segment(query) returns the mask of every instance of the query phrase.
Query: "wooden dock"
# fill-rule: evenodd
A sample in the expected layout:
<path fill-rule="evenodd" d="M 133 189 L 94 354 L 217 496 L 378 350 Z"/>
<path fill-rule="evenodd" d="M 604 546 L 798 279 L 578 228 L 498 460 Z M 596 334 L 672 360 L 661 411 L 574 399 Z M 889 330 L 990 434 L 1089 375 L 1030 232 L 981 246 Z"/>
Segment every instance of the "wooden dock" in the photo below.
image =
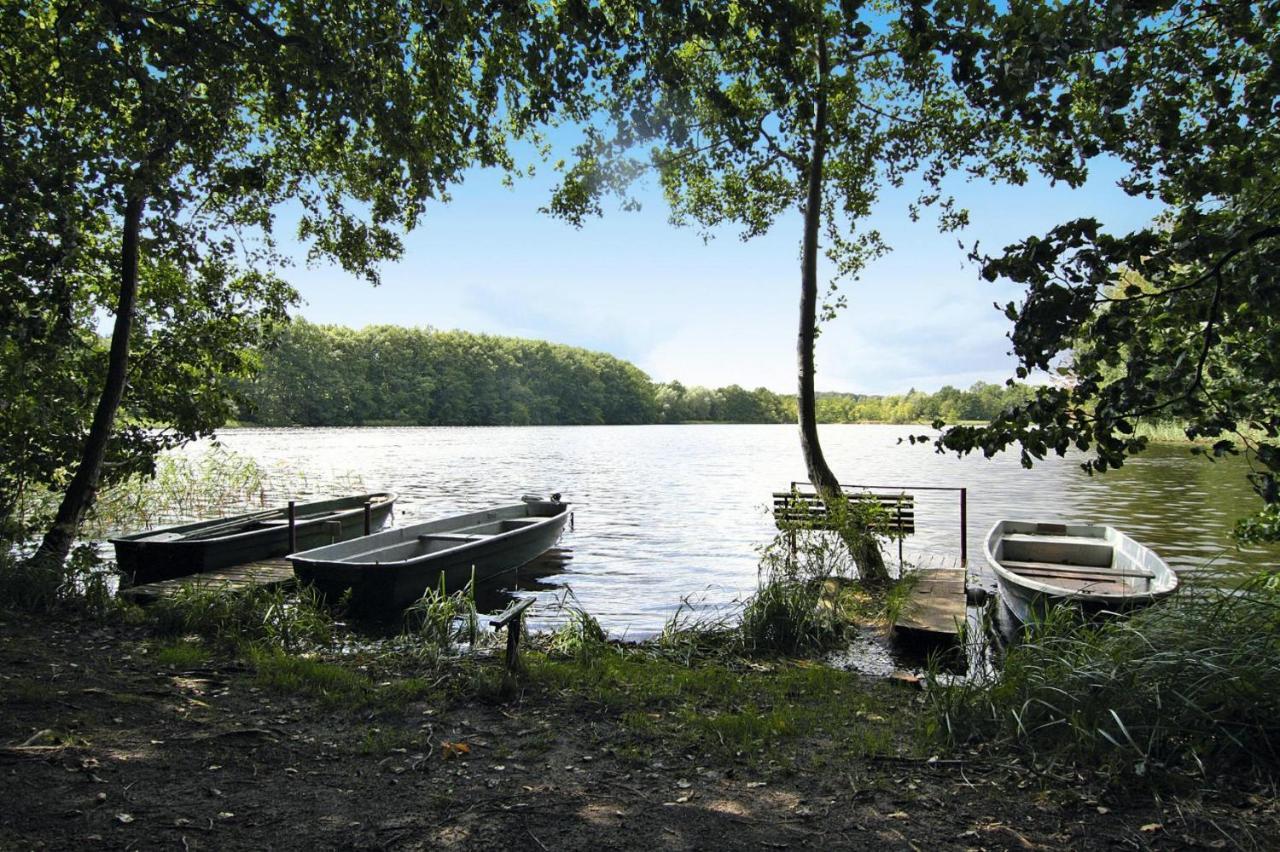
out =
<path fill-rule="evenodd" d="M 908 598 L 894 624 L 895 631 L 908 631 L 913 633 L 955 637 L 966 622 L 966 573 L 964 569 L 921 570 Z"/>
<path fill-rule="evenodd" d="M 215 571 L 195 574 L 130 587 L 122 590 L 120 596 L 135 602 L 144 603 L 175 595 L 181 590 L 190 587 L 231 591 L 243 591 L 256 587 L 272 588 L 293 586 L 295 576 L 289 559 L 279 558 L 252 562 L 229 567 Z"/>

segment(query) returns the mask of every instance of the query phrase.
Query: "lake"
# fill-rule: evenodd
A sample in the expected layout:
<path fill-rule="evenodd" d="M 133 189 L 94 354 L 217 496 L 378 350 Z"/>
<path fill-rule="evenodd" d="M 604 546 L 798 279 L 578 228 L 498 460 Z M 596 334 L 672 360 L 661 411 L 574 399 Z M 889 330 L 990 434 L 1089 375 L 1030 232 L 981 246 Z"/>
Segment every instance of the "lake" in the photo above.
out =
<path fill-rule="evenodd" d="M 382 489 L 398 492 L 397 525 L 513 500 L 522 495 L 559 493 L 574 505 L 575 527 L 561 540 L 574 554 L 564 571 L 544 579 L 532 590 L 549 601 L 569 590 L 614 636 L 641 638 L 659 629 L 686 597 L 701 607 L 728 607 L 755 589 L 758 551 L 775 533 L 768 511 L 771 493 L 805 477 L 794 425 L 691 425 L 687 426 L 232 429 L 219 435 L 223 446 L 267 466 L 291 493 L 267 494 L 273 500 Z M 1280 548 L 1239 551 L 1229 543 L 1232 524 L 1257 505 L 1239 460 L 1212 462 L 1190 456 L 1185 446 L 1157 446 L 1118 470 L 1090 478 L 1075 459 L 1049 459 L 1026 471 L 1014 455 L 959 458 L 905 443 L 905 436 L 927 430 L 920 426 L 828 425 L 819 430 L 828 459 L 841 482 L 902 487 L 941 486 L 968 488 L 968 551 L 970 562 L 981 561 L 981 540 L 993 521 L 1007 517 L 1112 523 L 1159 551 L 1187 582 L 1211 582 L 1255 567 L 1280 563 Z M 918 491 L 918 534 L 907 539 L 907 549 L 959 556 L 959 513 L 956 493 Z"/>

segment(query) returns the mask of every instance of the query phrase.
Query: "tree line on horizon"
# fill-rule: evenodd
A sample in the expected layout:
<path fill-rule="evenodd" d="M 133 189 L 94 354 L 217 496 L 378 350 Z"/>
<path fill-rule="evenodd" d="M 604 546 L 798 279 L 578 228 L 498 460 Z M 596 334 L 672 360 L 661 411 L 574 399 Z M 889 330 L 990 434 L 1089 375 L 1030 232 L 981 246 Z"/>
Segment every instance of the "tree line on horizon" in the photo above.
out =
<path fill-rule="evenodd" d="M 761 387 L 750 390 L 735 384 L 719 388 L 687 386 L 678 381 L 657 383 L 635 365 L 604 353 L 547 342 L 475 333 L 380 325 L 357 330 L 296 320 L 283 331 L 276 344 L 262 353 L 262 366 L 256 377 L 239 385 L 238 397 L 240 420 L 271 426 L 450 425 L 557 425 L 691 423 L 796 423 L 796 398 Z M 916 390 L 887 396 L 846 393 L 820 393 L 816 404 L 820 423 L 986 421 L 1031 394 L 1025 386 L 977 382 L 965 391 L 947 385 L 933 394 Z"/>

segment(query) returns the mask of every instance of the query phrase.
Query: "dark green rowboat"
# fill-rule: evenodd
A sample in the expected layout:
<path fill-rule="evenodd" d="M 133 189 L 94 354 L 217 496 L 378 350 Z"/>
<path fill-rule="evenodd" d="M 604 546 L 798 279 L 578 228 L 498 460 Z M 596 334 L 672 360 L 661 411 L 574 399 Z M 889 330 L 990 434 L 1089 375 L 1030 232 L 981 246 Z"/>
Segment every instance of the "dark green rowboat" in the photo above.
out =
<path fill-rule="evenodd" d="M 120 572 L 128 582 L 135 585 L 215 570 L 254 561 L 286 556 L 290 552 L 288 508 L 265 511 L 157 529 L 112 539 Z M 397 495 L 390 493 L 374 493 L 295 505 L 295 532 L 298 551 L 362 536 L 364 532 L 364 505 L 370 503 L 371 529 L 379 529 L 390 516 Z"/>

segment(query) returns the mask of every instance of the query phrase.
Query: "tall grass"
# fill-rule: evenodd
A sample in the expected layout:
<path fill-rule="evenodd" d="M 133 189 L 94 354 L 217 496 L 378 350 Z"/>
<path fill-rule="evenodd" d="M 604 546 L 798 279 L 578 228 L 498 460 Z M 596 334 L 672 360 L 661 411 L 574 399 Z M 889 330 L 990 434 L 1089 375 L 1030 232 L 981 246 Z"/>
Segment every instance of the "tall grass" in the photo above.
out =
<path fill-rule="evenodd" d="M 1280 574 L 1262 574 L 1237 589 L 1182 594 L 1162 604 L 1098 623 L 1083 622 L 1061 607 L 1029 630 L 1024 641 L 1009 648 L 1001 666 L 967 681 L 946 683 L 936 676 L 928 679 L 927 697 L 932 733 L 953 743 L 992 739 L 1013 746 L 1046 764 L 1062 761 L 1093 764 L 1124 775 L 1163 776 L 1171 772 L 1206 773 L 1243 766 L 1273 772 L 1280 769 Z"/>
<path fill-rule="evenodd" d="M 572 659 L 589 664 L 598 660 L 607 647 L 607 634 L 597 619 L 580 605 L 571 589 L 567 588 L 557 603 L 557 608 L 562 617 L 562 623 L 550 636 L 547 643 L 548 650 L 552 655 Z"/>
<path fill-rule="evenodd" d="M 450 593 L 446 591 L 444 574 L 442 572 L 438 587 L 426 589 L 420 599 L 406 609 L 401 639 L 418 653 L 437 661 L 444 653 L 460 643 L 475 646 L 479 638 L 479 620 L 476 602 L 474 575 L 463 589 Z"/>
<path fill-rule="evenodd" d="M 196 635 L 215 644 L 232 647 L 247 643 L 256 643 L 291 653 L 329 646 L 333 642 L 336 626 L 318 593 L 308 586 L 301 588 L 296 597 L 290 597 L 284 589 L 258 587 L 242 590 L 193 584 L 181 588 L 172 595 L 160 599 L 150 607 L 149 614 L 158 632 L 171 635 Z"/>
<path fill-rule="evenodd" d="M 761 552 L 758 589 L 743 608 L 739 632 L 741 647 L 746 654 L 804 654 L 828 649 L 846 641 L 849 624 L 837 606 L 823 605 L 824 582 L 832 578 L 854 578 L 858 573 L 854 553 L 881 549 L 885 537 L 881 531 L 888 529 L 887 512 L 874 500 L 842 500 L 827 503 L 827 519 L 834 531 L 809 529 L 805 523 L 781 523 L 779 533 Z"/>

